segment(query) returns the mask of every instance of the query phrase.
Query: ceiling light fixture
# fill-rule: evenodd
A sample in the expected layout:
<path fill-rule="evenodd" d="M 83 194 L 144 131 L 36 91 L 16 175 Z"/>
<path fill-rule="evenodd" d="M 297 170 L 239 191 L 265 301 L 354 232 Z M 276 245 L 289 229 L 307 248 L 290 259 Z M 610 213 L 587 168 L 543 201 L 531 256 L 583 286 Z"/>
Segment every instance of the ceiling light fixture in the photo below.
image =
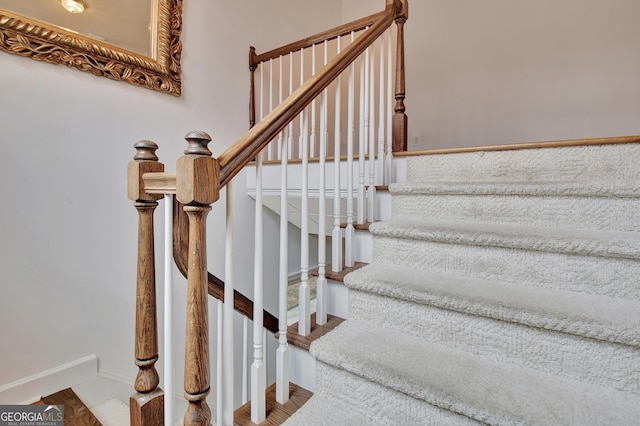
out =
<path fill-rule="evenodd" d="M 86 8 L 86 4 L 81 0 L 60 0 L 61 5 L 69 12 L 78 14 L 83 12 Z"/>

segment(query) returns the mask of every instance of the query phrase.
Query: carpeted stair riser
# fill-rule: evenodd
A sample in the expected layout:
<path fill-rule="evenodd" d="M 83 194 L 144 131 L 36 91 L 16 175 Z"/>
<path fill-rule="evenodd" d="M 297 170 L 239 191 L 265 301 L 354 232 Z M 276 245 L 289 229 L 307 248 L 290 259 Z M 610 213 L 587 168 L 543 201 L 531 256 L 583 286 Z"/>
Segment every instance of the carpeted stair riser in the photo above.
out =
<path fill-rule="evenodd" d="M 484 279 L 512 282 L 516 285 L 522 284 L 618 297 L 640 300 L 640 287 L 636 284 L 640 271 L 640 261 L 633 259 L 621 259 L 567 254 L 507 248 L 452 244 L 421 240 L 375 236 L 373 242 L 373 262 L 377 263 L 411 267 Z"/>
<path fill-rule="evenodd" d="M 477 421 L 416 399 L 406 394 L 387 388 L 356 375 L 322 362 L 317 362 L 317 369 L 316 394 L 339 401 L 360 417 L 386 425 L 401 425 L 405 426 L 414 425 L 478 425 Z M 361 425 L 368 424 L 361 421 Z"/>
<path fill-rule="evenodd" d="M 537 227 L 565 227 L 579 229 L 594 229 L 628 231 L 640 231 L 640 198 L 608 198 L 564 197 L 513 195 L 437 195 L 399 193 L 393 195 L 393 218 L 398 219 L 419 219 L 439 221 L 462 221 L 470 223 L 505 223 Z"/>
<path fill-rule="evenodd" d="M 350 289 L 350 318 L 365 321 L 380 327 L 412 335 L 427 341 L 442 344 L 453 348 L 569 378 L 640 394 L 640 348 L 588 338 L 540 328 L 418 304 L 367 292 Z"/>
<path fill-rule="evenodd" d="M 407 181 L 420 182 L 444 182 L 521 181 L 566 181 L 586 182 L 596 180 L 619 179 L 640 179 L 640 164 L 637 160 L 640 156 L 640 144 L 633 144 L 606 145 L 582 147 L 564 147 L 549 149 L 536 149 L 505 151 L 465 153 L 408 157 L 407 168 Z"/>
<path fill-rule="evenodd" d="M 517 366 L 435 344 L 401 333 L 387 330 L 365 322 L 350 319 L 341 324 L 337 329 L 312 344 L 311 353 L 320 361 L 426 402 L 489 424 L 510 425 L 536 424 L 591 425 L 632 425 L 640 415 L 640 396 L 565 378 Z M 385 393 L 370 404 L 374 408 L 374 403 L 385 404 Z"/>

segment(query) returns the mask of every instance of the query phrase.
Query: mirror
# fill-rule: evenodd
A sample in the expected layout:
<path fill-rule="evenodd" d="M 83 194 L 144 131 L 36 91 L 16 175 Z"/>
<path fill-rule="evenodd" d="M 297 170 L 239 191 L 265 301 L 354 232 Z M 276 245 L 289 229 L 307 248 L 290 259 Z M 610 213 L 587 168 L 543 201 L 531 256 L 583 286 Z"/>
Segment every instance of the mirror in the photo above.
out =
<path fill-rule="evenodd" d="M 0 0 L 0 49 L 5 52 L 55 64 L 63 64 L 86 72 L 177 96 L 181 94 L 181 70 L 180 66 L 181 46 L 181 28 L 182 0 L 88 0 L 70 1 L 85 10 L 81 13 L 70 13 L 62 6 L 68 0 Z"/>

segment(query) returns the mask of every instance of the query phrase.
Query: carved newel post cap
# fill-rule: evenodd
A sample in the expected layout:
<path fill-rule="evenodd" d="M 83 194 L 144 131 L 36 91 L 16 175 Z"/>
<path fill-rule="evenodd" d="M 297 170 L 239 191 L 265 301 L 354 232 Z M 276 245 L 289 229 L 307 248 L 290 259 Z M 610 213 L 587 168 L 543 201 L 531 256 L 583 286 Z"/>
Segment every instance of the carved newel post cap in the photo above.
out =
<path fill-rule="evenodd" d="M 212 156 L 212 152 L 208 149 L 207 145 L 211 142 L 212 139 L 210 135 L 205 132 L 201 131 L 190 131 L 185 137 L 189 145 L 187 149 L 184 152 L 185 155 L 195 155 Z"/>
<path fill-rule="evenodd" d="M 129 199 L 135 201 L 156 201 L 164 196 L 160 194 L 147 194 L 144 188 L 143 175 L 147 173 L 158 173 L 164 171 L 164 165 L 158 161 L 158 156 L 154 153 L 158 148 L 157 143 L 147 140 L 140 140 L 133 145 L 136 151 L 133 161 L 129 162 L 128 167 L 128 171 L 127 190 Z"/>
<path fill-rule="evenodd" d="M 216 201 L 219 196 L 219 180 L 220 170 L 218 161 L 212 157 L 212 153 L 207 147 L 208 143 L 211 142 L 211 138 L 206 132 L 198 131 L 193 131 L 186 134 L 185 138 L 189 144 L 188 148 L 184 151 L 185 156 L 178 158 L 176 166 L 176 196 L 178 201 L 186 206 L 191 205 L 208 205 Z"/>
<path fill-rule="evenodd" d="M 155 142 L 147 140 L 140 140 L 133 145 L 136 150 L 136 155 L 132 158 L 137 161 L 158 161 L 158 156 L 154 153 L 158 149 L 158 145 Z"/>

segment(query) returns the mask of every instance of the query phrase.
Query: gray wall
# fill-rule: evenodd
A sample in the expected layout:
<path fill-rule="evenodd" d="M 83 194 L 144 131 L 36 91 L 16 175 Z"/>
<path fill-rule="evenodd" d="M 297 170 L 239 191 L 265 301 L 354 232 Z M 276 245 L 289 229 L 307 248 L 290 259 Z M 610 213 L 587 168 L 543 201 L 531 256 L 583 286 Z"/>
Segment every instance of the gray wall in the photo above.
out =
<path fill-rule="evenodd" d="M 640 31 L 637 20 L 640 15 L 640 3 L 636 0 L 541 0 L 537 1 L 511 0 L 409 0 L 409 19 L 406 25 L 407 87 L 407 113 L 409 117 L 409 145 L 411 149 L 467 146 L 561 139 L 640 134 L 640 50 L 638 46 Z M 369 0 L 343 0 L 343 18 L 349 20 L 378 9 L 377 3 Z"/>

